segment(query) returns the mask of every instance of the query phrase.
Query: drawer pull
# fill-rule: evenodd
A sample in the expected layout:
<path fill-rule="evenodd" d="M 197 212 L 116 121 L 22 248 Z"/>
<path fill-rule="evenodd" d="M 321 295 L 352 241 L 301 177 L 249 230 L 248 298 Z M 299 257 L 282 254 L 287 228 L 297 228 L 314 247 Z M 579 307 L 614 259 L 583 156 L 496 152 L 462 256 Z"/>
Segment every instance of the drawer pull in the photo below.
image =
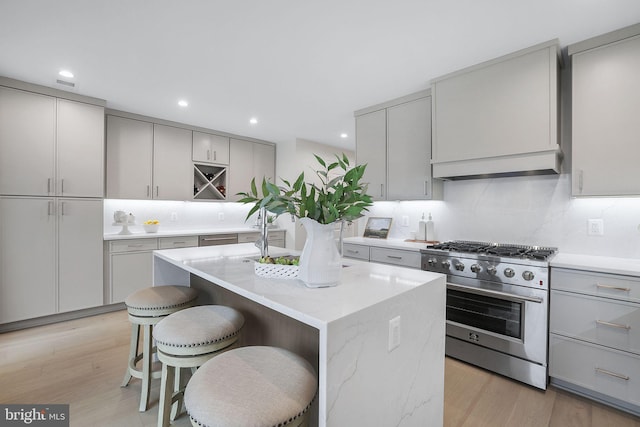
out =
<path fill-rule="evenodd" d="M 630 377 L 622 374 L 617 373 L 600 368 L 596 367 L 594 371 L 601 373 L 627 381 L 631 378 Z"/>
<path fill-rule="evenodd" d="M 132 248 L 143 247 L 143 244 L 128 244 L 127 247 Z"/>
<path fill-rule="evenodd" d="M 347 249 L 347 252 L 357 254 L 359 253 L 359 250 L 357 250 Z"/>
<path fill-rule="evenodd" d="M 387 255 L 388 258 L 400 260 L 403 258 L 401 256 L 397 256 Z"/>
<path fill-rule="evenodd" d="M 630 325 L 626 325 L 615 323 L 600 320 L 596 320 L 596 323 L 600 325 L 608 326 L 623 329 L 628 330 L 632 329 Z"/>
<path fill-rule="evenodd" d="M 172 243 L 175 245 L 186 244 L 186 242 L 184 241 L 177 241 Z"/>
<path fill-rule="evenodd" d="M 631 288 L 627 288 L 609 285 L 606 285 L 598 283 L 597 282 L 596 287 L 599 288 L 614 290 L 617 290 L 627 292 L 631 291 Z"/>

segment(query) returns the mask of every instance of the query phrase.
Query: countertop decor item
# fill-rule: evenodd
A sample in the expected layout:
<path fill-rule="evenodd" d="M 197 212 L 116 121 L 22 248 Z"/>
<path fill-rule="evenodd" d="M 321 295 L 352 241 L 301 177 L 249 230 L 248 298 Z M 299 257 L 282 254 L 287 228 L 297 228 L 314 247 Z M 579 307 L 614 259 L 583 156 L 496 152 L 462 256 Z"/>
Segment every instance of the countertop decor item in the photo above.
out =
<path fill-rule="evenodd" d="M 341 268 L 340 255 L 333 236 L 335 222 L 351 221 L 361 217 L 372 203 L 371 197 L 367 193 L 367 184 L 361 182 L 366 165 L 351 166 L 346 155 L 336 156 L 336 162 L 328 163 L 318 155 L 314 155 L 321 168 L 315 172 L 322 184 L 306 183 L 303 171 L 293 183 L 283 179 L 283 186 L 277 186 L 264 178 L 259 192 L 255 178 L 252 178 L 250 192 L 239 193 L 241 203 L 255 203 L 247 215 L 247 219 L 261 208 L 277 216 L 286 213 L 300 219 L 308 234 L 300 259 L 299 278 L 309 287 L 336 286 L 339 281 Z"/>
<path fill-rule="evenodd" d="M 144 230 L 148 233 L 155 233 L 158 231 L 159 227 L 160 224 L 158 220 L 148 220 L 143 223 L 143 226 Z"/>

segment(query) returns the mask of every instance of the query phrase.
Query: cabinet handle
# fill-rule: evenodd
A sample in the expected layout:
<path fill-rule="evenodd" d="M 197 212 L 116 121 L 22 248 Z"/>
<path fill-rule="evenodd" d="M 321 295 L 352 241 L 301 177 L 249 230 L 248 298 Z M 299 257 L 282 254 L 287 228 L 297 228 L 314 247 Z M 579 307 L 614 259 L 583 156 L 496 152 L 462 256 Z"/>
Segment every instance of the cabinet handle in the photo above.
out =
<path fill-rule="evenodd" d="M 61 215 L 64 216 L 65 214 L 65 204 L 66 204 L 65 202 L 61 202 Z"/>
<path fill-rule="evenodd" d="M 622 374 L 617 373 L 604 369 L 596 367 L 594 371 L 601 373 L 627 381 L 631 378 L 630 377 Z"/>
<path fill-rule="evenodd" d="M 128 244 L 127 247 L 132 248 L 142 247 L 144 245 L 140 244 Z"/>
<path fill-rule="evenodd" d="M 51 194 L 51 178 L 48 178 L 47 181 L 47 194 Z"/>
<path fill-rule="evenodd" d="M 213 160 L 216 161 L 217 159 L 217 152 L 218 151 L 214 150 L 214 156 Z"/>
<path fill-rule="evenodd" d="M 149 185 L 145 186 L 147 187 L 147 189 L 146 193 L 147 197 L 150 197 L 150 187 Z"/>
<path fill-rule="evenodd" d="M 380 187 L 380 197 L 383 197 L 384 195 L 384 184 L 381 184 Z"/>
<path fill-rule="evenodd" d="M 159 195 L 159 186 L 156 186 L 156 197 L 160 196 Z"/>
<path fill-rule="evenodd" d="M 401 256 L 397 256 L 387 255 L 388 258 L 400 260 L 403 258 Z"/>
<path fill-rule="evenodd" d="M 428 180 L 425 180 L 424 183 L 424 194 L 426 197 L 429 193 L 428 192 Z"/>
<path fill-rule="evenodd" d="M 176 241 L 178 242 L 173 242 L 174 245 L 186 244 L 186 242 L 184 241 Z"/>
<path fill-rule="evenodd" d="M 207 160 L 210 160 L 211 159 L 210 156 L 211 158 L 210 154 L 210 150 L 208 148 L 207 153 Z"/>
<path fill-rule="evenodd" d="M 578 179 L 578 187 L 581 194 L 583 190 L 583 189 L 583 169 L 579 170 Z"/>
<path fill-rule="evenodd" d="M 631 288 L 627 288 L 609 285 L 599 284 L 601 283 L 596 283 L 596 287 L 599 288 L 606 289 L 624 291 L 622 292 L 627 292 L 631 291 Z"/>
<path fill-rule="evenodd" d="M 47 212 L 48 216 L 50 216 L 52 215 L 53 207 L 53 202 L 51 201 L 48 202 L 48 207 Z"/>
<path fill-rule="evenodd" d="M 627 330 L 627 331 L 631 329 L 631 326 L 622 324 L 609 322 L 600 320 L 596 320 L 596 323 L 599 325 L 608 326 L 623 329 Z"/>
<path fill-rule="evenodd" d="M 358 252 L 360 251 L 356 250 L 347 249 L 346 252 L 356 254 L 360 253 Z"/>
<path fill-rule="evenodd" d="M 64 194 L 64 179 L 61 179 L 61 194 Z"/>

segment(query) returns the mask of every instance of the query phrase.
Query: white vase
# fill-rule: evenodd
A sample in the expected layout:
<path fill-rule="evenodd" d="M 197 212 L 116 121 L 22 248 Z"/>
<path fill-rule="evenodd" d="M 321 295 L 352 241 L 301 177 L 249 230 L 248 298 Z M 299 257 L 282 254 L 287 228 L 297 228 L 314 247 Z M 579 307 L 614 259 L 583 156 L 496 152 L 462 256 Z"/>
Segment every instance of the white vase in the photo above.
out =
<path fill-rule="evenodd" d="M 304 282 L 307 287 L 323 287 L 334 286 L 339 283 L 342 269 L 342 260 L 335 241 L 334 234 L 334 224 L 322 224 L 307 217 L 299 219 L 307 233 L 307 238 L 299 260 L 299 269 L 298 278 Z"/>

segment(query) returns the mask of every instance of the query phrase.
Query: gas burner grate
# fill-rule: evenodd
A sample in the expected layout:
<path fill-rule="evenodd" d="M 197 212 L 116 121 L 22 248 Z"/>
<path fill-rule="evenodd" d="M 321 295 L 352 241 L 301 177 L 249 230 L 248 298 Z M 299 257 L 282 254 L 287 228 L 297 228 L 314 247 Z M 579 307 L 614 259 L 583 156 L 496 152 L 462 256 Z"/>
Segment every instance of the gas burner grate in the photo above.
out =
<path fill-rule="evenodd" d="M 451 251 L 463 253 L 477 253 L 493 255 L 501 257 L 522 258 L 540 260 L 546 260 L 556 252 L 556 248 L 508 244 L 491 243 L 468 241 L 447 241 L 432 246 L 432 249 Z"/>

